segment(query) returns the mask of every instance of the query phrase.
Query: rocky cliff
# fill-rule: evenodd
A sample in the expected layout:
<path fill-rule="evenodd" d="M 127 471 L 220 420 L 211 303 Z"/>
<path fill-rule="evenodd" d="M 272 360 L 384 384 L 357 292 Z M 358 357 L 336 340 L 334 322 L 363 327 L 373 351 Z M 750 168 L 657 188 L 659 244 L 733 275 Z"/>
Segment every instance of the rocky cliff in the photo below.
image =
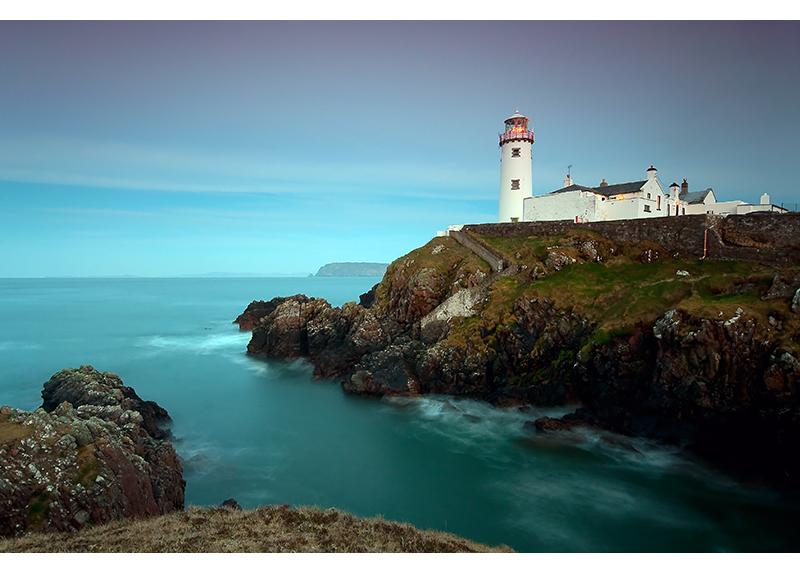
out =
<path fill-rule="evenodd" d="M 184 508 L 184 482 L 180 463 L 172 444 L 168 442 L 169 432 L 158 427 L 169 421 L 169 413 L 152 401 L 144 401 L 115 375 L 99 372 L 89 366 L 57 372 L 44 386 L 42 407 L 31 413 L 5 406 L 0 409 L 0 536 L 12 536 L 30 532 L 72 531 L 122 518 L 155 516 Z"/>
<path fill-rule="evenodd" d="M 272 358 L 308 357 L 319 377 L 340 376 L 345 392 L 368 395 L 452 394 L 483 399 L 499 406 L 575 404 L 577 412 L 561 421 L 540 421 L 540 432 L 588 424 L 683 445 L 725 465 L 753 470 L 756 477 L 800 487 L 800 464 L 794 454 L 800 441 L 798 401 L 800 332 L 800 269 L 748 261 L 714 260 L 646 239 L 627 241 L 575 226 L 547 235 L 481 234 L 468 230 L 471 240 L 502 256 L 504 269 L 498 272 L 452 237 L 439 237 L 390 265 L 368 309 L 352 302 L 336 309 L 323 300 L 297 295 L 280 302 L 255 325 L 247 353 Z"/>

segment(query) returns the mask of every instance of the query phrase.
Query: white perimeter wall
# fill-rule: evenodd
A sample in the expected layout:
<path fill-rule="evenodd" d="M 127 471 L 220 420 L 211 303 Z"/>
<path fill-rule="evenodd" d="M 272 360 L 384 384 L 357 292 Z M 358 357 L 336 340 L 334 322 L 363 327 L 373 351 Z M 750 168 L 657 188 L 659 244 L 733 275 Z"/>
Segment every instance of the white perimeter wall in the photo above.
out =
<path fill-rule="evenodd" d="M 761 207 L 759 206 L 751 206 L 739 200 L 722 202 L 691 204 L 686 206 L 686 215 L 703 214 L 709 213 L 717 215 L 723 213 L 739 214 L 746 213 L 750 211 L 749 207 Z"/>

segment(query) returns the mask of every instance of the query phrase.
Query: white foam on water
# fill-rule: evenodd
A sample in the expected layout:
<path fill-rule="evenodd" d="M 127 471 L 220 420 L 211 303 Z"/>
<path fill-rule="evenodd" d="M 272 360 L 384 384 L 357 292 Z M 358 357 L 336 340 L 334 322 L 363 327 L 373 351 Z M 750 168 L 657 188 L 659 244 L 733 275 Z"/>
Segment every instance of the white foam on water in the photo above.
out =
<path fill-rule="evenodd" d="M 245 353 L 246 345 L 246 341 L 245 344 L 237 348 L 238 353 L 230 357 L 233 362 L 244 367 L 248 370 L 262 378 L 267 377 L 271 378 L 283 376 L 294 377 L 308 378 L 310 382 L 314 381 L 312 376 L 314 367 L 311 363 L 303 358 L 299 358 L 292 360 L 273 360 L 250 356 Z"/>
<path fill-rule="evenodd" d="M 151 354 L 157 354 L 176 351 L 189 352 L 199 355 L 217 354 L 226 351 L 243 352 L 250 337 L 249 333 L 236 332 L 232 333 L 219 333 L 208 331 L 195 334 L 177 335 L 156 335 L 139 338 L 135 345 L 146 350 Z"/>
<path fill-rule="evenodd" d="M 427 396 L 419 398 L 396 398 L 386 399 L 382 402 L 389 410 L 408 418 L 407 423 L 413 435 L 421 439 L 427 435 L 435 435 L 448 442 L 460 452 L 470 450 L 480 454 L 484 459 L 502 461 L 506 459 L 498 445 L 507 444 L 526 435 L 524 424 L 542 416 L 561 416 L 571 409 L 531 409 L 523 413 L 517 408 L 497 408 L 487 403 L 475 400 L 443 396 Z"/>

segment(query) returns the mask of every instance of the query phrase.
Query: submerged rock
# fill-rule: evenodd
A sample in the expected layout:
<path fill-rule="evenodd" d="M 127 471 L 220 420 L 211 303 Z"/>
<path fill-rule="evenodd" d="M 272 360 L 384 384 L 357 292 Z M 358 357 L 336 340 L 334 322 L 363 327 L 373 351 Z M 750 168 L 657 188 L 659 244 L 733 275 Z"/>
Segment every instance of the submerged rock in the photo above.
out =
<path fill-rule="evenodd" d="M 114 374 L 99 372 L 89 366 L 57 372 L 45 385 L 43 406 L 32 413 L 4 406 L 0 410 L 0 536 L 11 536 L 33 531 L 49 532 L 71 531 L 125 517 L 147 517 L 183 509 L 185 482 L 177 455 L 164 430 L 157 427 L 157 423 L 169 420 L 167 412 L 153 402 L 143 401 Z"/>

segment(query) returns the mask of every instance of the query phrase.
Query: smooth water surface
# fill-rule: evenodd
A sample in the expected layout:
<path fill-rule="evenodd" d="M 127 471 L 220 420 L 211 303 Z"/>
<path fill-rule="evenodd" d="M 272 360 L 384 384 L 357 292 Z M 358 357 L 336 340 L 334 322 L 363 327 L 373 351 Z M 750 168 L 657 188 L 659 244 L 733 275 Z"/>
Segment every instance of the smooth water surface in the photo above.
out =
<path fill-rule="evenodd" d="M 0 279 L 0 402 L 31 411 L 40 405 L 42 384 L 60 369 L 85 364 L 117 374 L 145 400 L 155 400 L 172 414 L 176 448 L 185 465 L 186 504 L 217 505 L 231 496 L 246 508 L 275 504 L 334 506 L 364 516 L 375 515 L 451 532 L 490 544 L 506 543 L 518 551 L 574 552 L 695 551 L 798 551 L 800 538 L 798 504 L 766 489 L 745 486 L 667 448 L 599 433 L 545 438 L 524 430 L 524 423 L 545 414 L 560 415 L 566 410 L 495 409 L 479 402 L 440 397 L 417 399 L 368 399 L 344 395 L 336 381 L 313 381 L 308 364 L 258 360 L 244 354 L 249 335 L 230 323 L 253 300 L 303 293 L 328 299 L 334 306 L 356 299 L 376 282 L 371 278 L 188 278 L 178 279 Z"/>

